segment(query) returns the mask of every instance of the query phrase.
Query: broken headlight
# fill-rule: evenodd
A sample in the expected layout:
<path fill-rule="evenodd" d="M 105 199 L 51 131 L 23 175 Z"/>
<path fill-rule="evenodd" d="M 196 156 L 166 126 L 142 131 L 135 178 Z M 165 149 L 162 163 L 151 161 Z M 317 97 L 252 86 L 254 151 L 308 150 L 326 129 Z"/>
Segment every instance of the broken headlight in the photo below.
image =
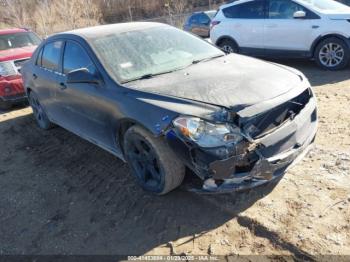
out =
<path fill-rule="evenodd" d="M 236 127 L 230 124 L 217 124 L 206 121 L 199 118 L 193 117 L 178 117 L 173 122 L 174 126 L 179 130 L 182 135 L 189 139 L 193 141 L 201 147 L 207 148 L 224 146 L 228 144 L 236 143 L 240 142 L 243 138 L 238 127 Z"/>

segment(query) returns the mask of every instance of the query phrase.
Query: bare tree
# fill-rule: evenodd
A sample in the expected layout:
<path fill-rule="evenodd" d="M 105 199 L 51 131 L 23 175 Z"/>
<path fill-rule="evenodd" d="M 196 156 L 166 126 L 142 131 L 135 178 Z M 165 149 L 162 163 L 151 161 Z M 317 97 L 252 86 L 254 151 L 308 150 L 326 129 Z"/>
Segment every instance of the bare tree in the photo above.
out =
<path fill-rule="evenodd" d="M 95 25 L 99 23 L 101 17 L 101 13 L 98 4 L 93 0 L 76 0 L 72 1 L 68 0 L 63 0 L 59 1 L 55 0 L 40 0 L 37 5 L 36 10 L 34 17 L 37 24 L 37 29 L 38 33 L 44 36 L 56 32 L 73 29 L 80 27 L 91 26 Z"/>
<path fill-rule="evenodd" d="M 171 5 L 175 14 L 182 14 L 184 12 L 187 2 L 187 0 L 172 0 L 171 3 Z"/>
<path fill-rule="evenodd" d="M 18 0 L 3 0 L 2 2 L 2 6 L 1 8 L 4 16 L 3 19 L 8 21 L 11 25 L 13 25 L 17 27 L 27 27 L 32 25 L 31 17 L 31 13 L 35 4 L 33 0 L 24 1 Z"/>

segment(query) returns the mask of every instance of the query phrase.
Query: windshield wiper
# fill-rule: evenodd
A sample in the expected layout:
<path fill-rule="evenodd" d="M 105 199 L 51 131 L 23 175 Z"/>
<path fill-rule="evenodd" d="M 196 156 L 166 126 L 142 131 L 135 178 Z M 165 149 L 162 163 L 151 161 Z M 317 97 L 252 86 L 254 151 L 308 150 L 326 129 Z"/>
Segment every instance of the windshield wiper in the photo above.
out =
<path fill-rule="evenodd" d="M 218 55 L 207 58 L 195 60 L 192 61 L 192 64 L 197 64 L 203 62 L 209 61 L 214 59 L 217 58 L 224 56 L 226 55 L 221 54 L 219 55 Z"/>
<path fill-rule="evenodd" d="M 148 73 L 138 77 L 132 78 L 134 79 L 129 79 L 122 82 L 122 84 L 139 80 L 149 79 L 159 75 L 168 74 L 173 72 L 182 70 L 188 67 L 189 66 L 183 66 L 185 67 L 181 67 L 177 68 L 167 71 L 156 73 Z M 189 64 L 192 65 L 192 64 L 193 63 Z"/>
<path fill-rule="evenodd" d="M 194 60 L 187 66 L 182 67 L 167 71 L 163 72 L 155 73 L 148 73 L 141 76 L 126 80 L 121 83 L 123 84 L 139 80 L 150 79 L 156 76 L 170 73 L 184 69 L 191 65 L 207 61 L 212 60 L 219 57 L 226 56 L 224 55 L 218 55 L 211 57 L 202 59 Z"/>
<path fill-rule="evenodd" d="M 171 70 L 163 72 L 157 73 L 148 73 L 138 77 L 132 78 L 134 79 L 129 79 L 122 82 L 122 84 L 139 80 L 150 79 L 154 77 L 155 76 L 171 73 L 180 69 L 174 69 L 176 70 Z"/>

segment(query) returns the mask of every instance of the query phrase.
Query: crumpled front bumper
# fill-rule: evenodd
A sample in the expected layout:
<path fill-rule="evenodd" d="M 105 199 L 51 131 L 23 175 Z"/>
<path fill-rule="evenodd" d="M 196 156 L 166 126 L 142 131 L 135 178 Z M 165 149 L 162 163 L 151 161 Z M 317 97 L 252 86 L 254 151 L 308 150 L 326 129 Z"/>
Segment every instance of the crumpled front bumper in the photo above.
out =
<path fill-rule="evenodd" d="M 194 192 L 209 193 L 224 193 L 236 191 L 241 191 L 257 187 L 264 184 L 275 181 L 282 177 L 287 170 L 296 164 L 309 152 L 313 145 L 312 141 L 303 147 L 302 147 L 292 151 L 289 155 L 283 156 L 282 155 L 280 159 L 276 160 L 276 158 L 266 159 L 264 158 L 259 160 L 255 165 L 252 171 L 245 173 L 235 174 L 232 178 L 224 179 L 222 183 L 219 185 L 216 184 L 214 179 L 211 178 L 204 181 L 203 188 L 201 189 L 190 189 Z"/>
<path fill-rule="evenodd" d="M 236 191 L 240 191 L 256 187 L 277 180 L 282 177 L 285 172 L 291 167 L 300 161 L 308 152 L 312 146 L 316 136 L 317 130 L 317 122 L 316 99 L 313 97 L 302 111 L 291 121 L 271 134 L 255 142 L 264 145 L 264 149 L 255 148 L 255 152 L 258 154 L 259 158 L 253 167 L 249 172 L 239 173 L 234 173 L 223 179 L 218 175 L 205 180 L 201 189 L 192 189 L 191 191 L 206 193 L 224 193 Z M 228 159 L 216 161 L 210 164 L 211 169 L 216 173 L 224 172 L 227 173 L 237 160 L 233 157 Z M 284 150 L 287 145 L 289 150 Z M 278 153 L 271 153 L 274 151 Z"/>

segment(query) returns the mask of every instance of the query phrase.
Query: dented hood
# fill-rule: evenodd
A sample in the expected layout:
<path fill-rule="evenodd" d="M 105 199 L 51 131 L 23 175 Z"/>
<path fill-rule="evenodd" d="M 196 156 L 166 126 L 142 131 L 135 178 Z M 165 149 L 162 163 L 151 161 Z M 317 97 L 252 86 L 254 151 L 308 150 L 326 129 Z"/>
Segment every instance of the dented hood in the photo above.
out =
<path fill-rule="evenodd" d="M 127 87 L 148 92 L 194 100 L 206 103 L 239 110 L 249 106 L 272 100 L 289 92 L 294 88 L 300 85 L 302 78 L 297 72 L 291 69 L 256 59 L 244 56 L 232 54 L 212 60 L 192 65 L 185 69 L 147 79 L 134 81 L 126 84 Z"/>

